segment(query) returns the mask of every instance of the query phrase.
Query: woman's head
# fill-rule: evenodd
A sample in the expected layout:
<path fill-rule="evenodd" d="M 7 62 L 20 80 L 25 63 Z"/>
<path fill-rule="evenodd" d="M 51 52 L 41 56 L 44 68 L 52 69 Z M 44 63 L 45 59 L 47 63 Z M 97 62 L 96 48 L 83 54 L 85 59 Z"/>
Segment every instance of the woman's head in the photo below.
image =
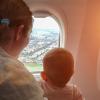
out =
<path fill-rule="evenodd" d="M 0 0 L 0 19 L 8 19 L 9 21 L 9 27 L 14 27 L 15 25 L 15 27 L 23 24 L 24 26 L 24 30 L 26 33 L 32 24 L 32 14 L 29 9 L 25 3 L 25 2 L 22 1 L 24 0 Z"/>
<path fill-rule="evenodd" d="M 71 53 L 68 51 L 62 48 L 57 48 L 53 49 L 46 54 L 43 59 L 43 63 L 44 71 L 43 73 L 45 73 L 46 77 L 45 79 L 50 82 L 54 85 L 60 87 L 64 87 L 67 82 L 68 82 L 72 75 L 74 71 L 74 61 Z"/>
<path fill-rule="evenodd" d="M 23 1 L 24 0 L 0 0 L 0 46 L 4 45 L 5 46 L 9 44 L 12 45 L 12 43 L 16 43 L 14 44 L 18 46 L 16 47 L 19 47 L 17 42 L 17 45 L 15 40 L 18 40 L 20 37 L 20 44 L 21 46 L 21 42 L 23 44 L 22 42 L 26 43 L 25 42 L 24 40 L 29 40 L 25 38 L 29 37 L 28 36 L 28 34 L 31 30 L 32 26 L 32 14 L 27 6 Z M 23 46 L 22 46 L 21 49 L 25 47 Z"/>

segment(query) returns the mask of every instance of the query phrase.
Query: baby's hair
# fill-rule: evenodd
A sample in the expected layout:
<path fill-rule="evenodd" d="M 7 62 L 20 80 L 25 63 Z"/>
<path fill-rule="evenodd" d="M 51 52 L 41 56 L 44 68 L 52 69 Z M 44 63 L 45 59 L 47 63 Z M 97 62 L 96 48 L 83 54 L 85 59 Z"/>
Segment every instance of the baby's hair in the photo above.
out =
<path fill-rule="evenodd" d="M 70 79 L 73 74 L 74 70 L 74 62 L 72 54 L 70 52 L 63 48 L 55 48 L 51 50 L 44 56 L 43 61 L 44 72 L 45 72 L 48 79 L 52 81 L 51 82 L 55 85 L 59 87 L 63 87 Z"/>

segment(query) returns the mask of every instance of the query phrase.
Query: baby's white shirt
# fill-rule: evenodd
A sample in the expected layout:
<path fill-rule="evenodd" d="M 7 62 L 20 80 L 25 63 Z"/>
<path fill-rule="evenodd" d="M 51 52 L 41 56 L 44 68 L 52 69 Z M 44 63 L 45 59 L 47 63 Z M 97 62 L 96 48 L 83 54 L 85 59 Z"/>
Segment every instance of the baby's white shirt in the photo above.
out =
<path fill-rule="evenodd" d="M 53 87 L 52 87 L 48 84 L 46 84 L 48 83 L 44 81 L 40 81 L 41 86 L 44 91 L 44 96 L 46 99 L 47 100 L 47 99 L 50 100 L 85 100 L 82 95 L 78 88 L 77 89 L 76 85 L 71 85 L 73 84 L 67 85 L 63 88 Z"/>

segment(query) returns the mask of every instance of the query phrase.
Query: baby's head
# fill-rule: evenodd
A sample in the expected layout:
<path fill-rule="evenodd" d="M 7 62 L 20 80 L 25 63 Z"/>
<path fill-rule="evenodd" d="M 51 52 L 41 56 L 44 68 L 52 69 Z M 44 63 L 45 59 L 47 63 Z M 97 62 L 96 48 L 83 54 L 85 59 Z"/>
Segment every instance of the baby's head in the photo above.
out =
<path fill-rule="evenodd" d="M 64 87 L 65 85 L 70 79 L 73 74 L 74 70 L 74 62 L 72 54 L 68 51 L 63 48 L 56 48 L 51 50 L 44 56 L 43 61 L 43 68 L 44 70 L 41 74 L 42 78 L 46 81 L 53 85 L 54 86 L 60 87 Z"/>

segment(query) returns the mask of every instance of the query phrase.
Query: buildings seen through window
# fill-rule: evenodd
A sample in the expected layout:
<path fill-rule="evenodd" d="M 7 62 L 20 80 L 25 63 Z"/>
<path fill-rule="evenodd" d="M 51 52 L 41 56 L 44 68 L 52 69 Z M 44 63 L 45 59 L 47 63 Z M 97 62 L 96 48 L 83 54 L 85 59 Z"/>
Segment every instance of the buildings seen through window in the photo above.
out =
<path fill-rule="evenodd" d="M 25 64 L 26 68 L 33 73 L 38 73 L 36 72 L 42 71 L 42 59 L 46 52 L 53 48 L 58 47 L 59 47 L 60 35 L 59 36 L 60 30 L 58 24 L 52 17 L 47 17 L 45 18 L 34 18 L 34 21 L 32 31 L 30 38 L 30 41 L 28 45 L 23 51 L 20 56 L 19 59 L 20 60 Z"/>

